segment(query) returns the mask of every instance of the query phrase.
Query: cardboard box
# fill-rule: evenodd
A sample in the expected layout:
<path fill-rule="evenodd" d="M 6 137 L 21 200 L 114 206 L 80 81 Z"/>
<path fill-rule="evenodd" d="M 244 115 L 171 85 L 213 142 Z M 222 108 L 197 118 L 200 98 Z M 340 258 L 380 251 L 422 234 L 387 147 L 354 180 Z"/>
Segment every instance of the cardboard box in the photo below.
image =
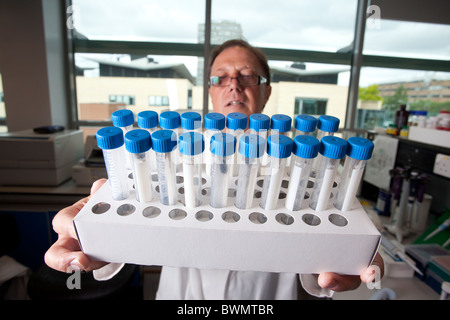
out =
<path fill-rule="evenodd" d="M 355 198 L 355 209 L 345 213 L 333 208 L 323 212 L 316 212 L 309 208 L 308 201 L 304 202 L 304 209 L 294 212 L 284 208 L 284 199 L 287 189 L 288 179 L 284 180 L 277 209 L 268 211 L 259 208 L 259 202 L 263 177 L 259 177 L 255 191 L 254 208 L 247 210 L 239 210 L 233 206 L 235 189 L 230 189 L 228 207 L 220 209 L 214 209 L 208 205 L 209 181 L 204 184 L 205 198 L 202 206 L 189 210 L 181 202 L 175 206 L 160 205 L 159 196 L 155 191 L 153 202 L 145 204 L 137 203 L 133 191 L 128 200 L 120 201 L 112 201 L 108 182 L 94 195 L 74 220 L 75 226 L 83 252 L 94 259 L 110 262 L 122 262 L 143 265 L 158 265 L 178 267 L 192 267 L 206 269 L 250 270 L 254 271 L 308 273 L 333 272 L 358 275 L 370 264 L 377 251 L 381 236 L 358 201 Z M 182 183 L 178 183 L 180 198 L 183 198 Z M 236 178 L 230 184 L 230 188 L 236 188 Z"/>

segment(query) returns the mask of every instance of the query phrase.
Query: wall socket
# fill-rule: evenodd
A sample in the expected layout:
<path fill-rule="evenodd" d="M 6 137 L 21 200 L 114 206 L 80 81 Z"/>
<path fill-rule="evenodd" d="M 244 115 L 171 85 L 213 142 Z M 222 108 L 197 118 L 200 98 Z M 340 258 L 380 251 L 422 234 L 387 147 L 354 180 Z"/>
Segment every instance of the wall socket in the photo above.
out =
<path fill-rule="evenodd" d="M 450 156 L 448 155 L 441 154 L 437 153 L 436 156 L 433 171 L 434 173 L 445 177 L 450 178 Z"/>

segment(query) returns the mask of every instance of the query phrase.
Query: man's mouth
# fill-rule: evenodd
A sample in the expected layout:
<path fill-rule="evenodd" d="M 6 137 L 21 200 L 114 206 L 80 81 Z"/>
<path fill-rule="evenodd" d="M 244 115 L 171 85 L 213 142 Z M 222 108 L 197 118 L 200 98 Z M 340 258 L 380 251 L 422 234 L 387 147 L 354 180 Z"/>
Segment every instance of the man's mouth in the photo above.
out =
<path fill-rule="evenodd" d="M 227 106 L 231 106 L 242 105 L 243 104 L 242 101 L 237 100 L 234 100 L 230 101 L 227 105 Z"/>

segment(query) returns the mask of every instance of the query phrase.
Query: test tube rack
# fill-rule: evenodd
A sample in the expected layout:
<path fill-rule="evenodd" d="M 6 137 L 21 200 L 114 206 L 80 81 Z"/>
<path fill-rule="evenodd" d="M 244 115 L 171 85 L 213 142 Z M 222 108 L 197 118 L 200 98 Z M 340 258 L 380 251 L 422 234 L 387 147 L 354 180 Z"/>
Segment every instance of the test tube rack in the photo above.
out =
<path fill-rule="evenodd" d="M 111 198 L 109 183 L 105 183 L 92 197 L 75 218 L 74 223 L 83 252 L 96 260 L 109 262 L 207 269 L 221 269 L 247 271 L 310 273 L 332 272 L 357 275 L 370 264 L 377 251 L 381 236 L 356 198 L 352 211 L 342 212 L 332 206 L 337 184 L 333 188 L 328 211 L 316 212 L 309 207 L 307 198 L 303 203 L 303 208 L 298 211 L 291 211 L 283 207 L 289 181 L 288 175 L 283 180 L 277 208 L 273 210 L 263 210 L 259 204 L 264 176 L 258 177 L 253 208 L 244 210 L 234 207 L 237 177 L 231 179 L 227 207 L 218 209 L 209 206 L 210 182 L 207 176 L 203 176 L 203 204 L 195 208 L 186 208 L 183 202 L 184 194 L 182 174 L 177 175 L 177 187 L 180 201 L 174 206 L 164 206 L 159 202 L 158 181 L 152 181 L 154 192 L 152 203 L 140 203 L 135 200 L 132 177 L 129 181 L 131 193 L 127 200 L 116 201 Z M 306 197 L 311 194 L 314 179 L 310 178 Z M 158 180 L 155 173 L 152 180 Z"/>

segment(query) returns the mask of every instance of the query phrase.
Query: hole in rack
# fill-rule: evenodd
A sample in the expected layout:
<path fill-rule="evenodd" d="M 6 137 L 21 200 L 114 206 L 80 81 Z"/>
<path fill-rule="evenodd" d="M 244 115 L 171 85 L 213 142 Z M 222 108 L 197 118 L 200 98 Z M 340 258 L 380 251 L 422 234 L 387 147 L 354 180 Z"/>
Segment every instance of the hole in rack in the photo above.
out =
<path fill-rule="evenodd" d="M 131 173 L 133 172 L 129 173 L 128 177 L 129 179 L 133 179 L 133 173 Z"/>
<path fill-rule="evenodd" d="M 222 218 L 225 222 L 234 223 L 239 221 L 240 219 L 240 215 L 238 213 L 231 211 L 227 211 L 222 214 Z"/>
<path fill-rule="evenodd" d="M 290 225 L 294 222 L 294 218 L 291 216 L 287 214 L 283 213 L 278 213 L 275 218 L 278 223 L 285 225 Z"/>
<path fill-rule="evenodd" d="M 317 216 L 313 214 L 305 214 L 302 216 L 302 220 L 308 225 L 312 226 L 316 226 L 320 224 L 321 223 L 321 219 Z"/>
<path fill-rule="evenodd" d="M 184 194 L 184 187 L 180 187 L 178 190 L 178 193 L 183 194 Z"/>
<path fill-rule="evenodd" d="M 151 176 L 151 180 L 156 182 L 157 180 L 158 182 L 158 175 L 156 174 L 152 174 Z"/>
<path fill-rule="evenodd" d="M 180 220 L 184 219 L 187 215 L 186 211 L 176 208 L 178 209 L 172 209 L 169 213 L 169 217 L 173 220 Z"/>
<path fill-rule="evenodd" d="M 176 176 L 176 182 L 177 184 L 182 183 L 184 182 L 184 178 L 181 176 Z"/>
<path fill-rule="evenodd" d="M 131 204 L 123 204 L 117 209 L 117 213 L 121 216 L 127 216 L 131 214 L 135 211 L 136 208 Z"/>
<path fill-rule="evenodd" d="M 92 208 L 92 212 L 95 214 L 101 214 L 105 213 L 110 209 L 111 205 L 109 203 L 103 202 L 102 202 L 95 204 Z"/>
<path fill-rule="evenodd" d="M 234 198 L 235 196 L 236 198 L 236 189 L 228 189 L 228 197 Z"/>
<path fill-rule="evenodd" d="M 313 188 L 314 186 L 314 182 L 310 180 L 308 180 L 307 187 L 308 188 Z"/>
<path fill-rule="evenodd" d="M 348 224 L 348 220 L 343 216 L 338 214 L 330 214 L 328 218 L 331 223 L 337 226 L 342 227 L 346 226 Z"/>
<path fill-rule="evenodd" d="M 208 186 L 207 188 L 203 188 L 202 191 L 202 195 L 206 196 L 209 195 L 210 195 L 210 189 Z"/>
<path fill-rule="evenodd" d="M 258 180 L 256 184 L 258 184 L 256 185 L 262 188 L 264 181 L 264 179 L 259 179 L 261 180 Z"/>
<path fill-rule="evenodd" d="M 249 215 L 249 220 L 254 223 L 257 224 L 263 224 L 267 221 L 267 217 L 262 213 L 258 212 L 254 212 Z"/>
<path fill-rule="evenodd" d="M 282 188 L 286 188 L 287 189 L 289 185 L 289 181 L 287 180 L 282 180 L 281 186 Z"/>
<path fill-rule="evenodd" d="M 149 218 L 153 218 L 157 217 L 161 213 L 161 209 L 157 207 L 151 206 L 146 208 L 145 208 L 142 213 L 144 217 Z"/>
<path fill-rule="evenodd" d="M 257 198 L 261 198 L 262 192 L 260 191 L 255 191 L 254 195 L 256 199 Z"/>
<path fill-rule="evenodd" d="M 285 199 L 286 197 L 286 193 L 282 191 L 280 191 L 278 198 L 281 199 Z"/>
<path fill-rule="evenodd" d="M 196 213 L 195 216 L 198 221 L 204 222 L 212 220 L 214 216 L 212 212 L 205 210 L 201 210 Z"/>

